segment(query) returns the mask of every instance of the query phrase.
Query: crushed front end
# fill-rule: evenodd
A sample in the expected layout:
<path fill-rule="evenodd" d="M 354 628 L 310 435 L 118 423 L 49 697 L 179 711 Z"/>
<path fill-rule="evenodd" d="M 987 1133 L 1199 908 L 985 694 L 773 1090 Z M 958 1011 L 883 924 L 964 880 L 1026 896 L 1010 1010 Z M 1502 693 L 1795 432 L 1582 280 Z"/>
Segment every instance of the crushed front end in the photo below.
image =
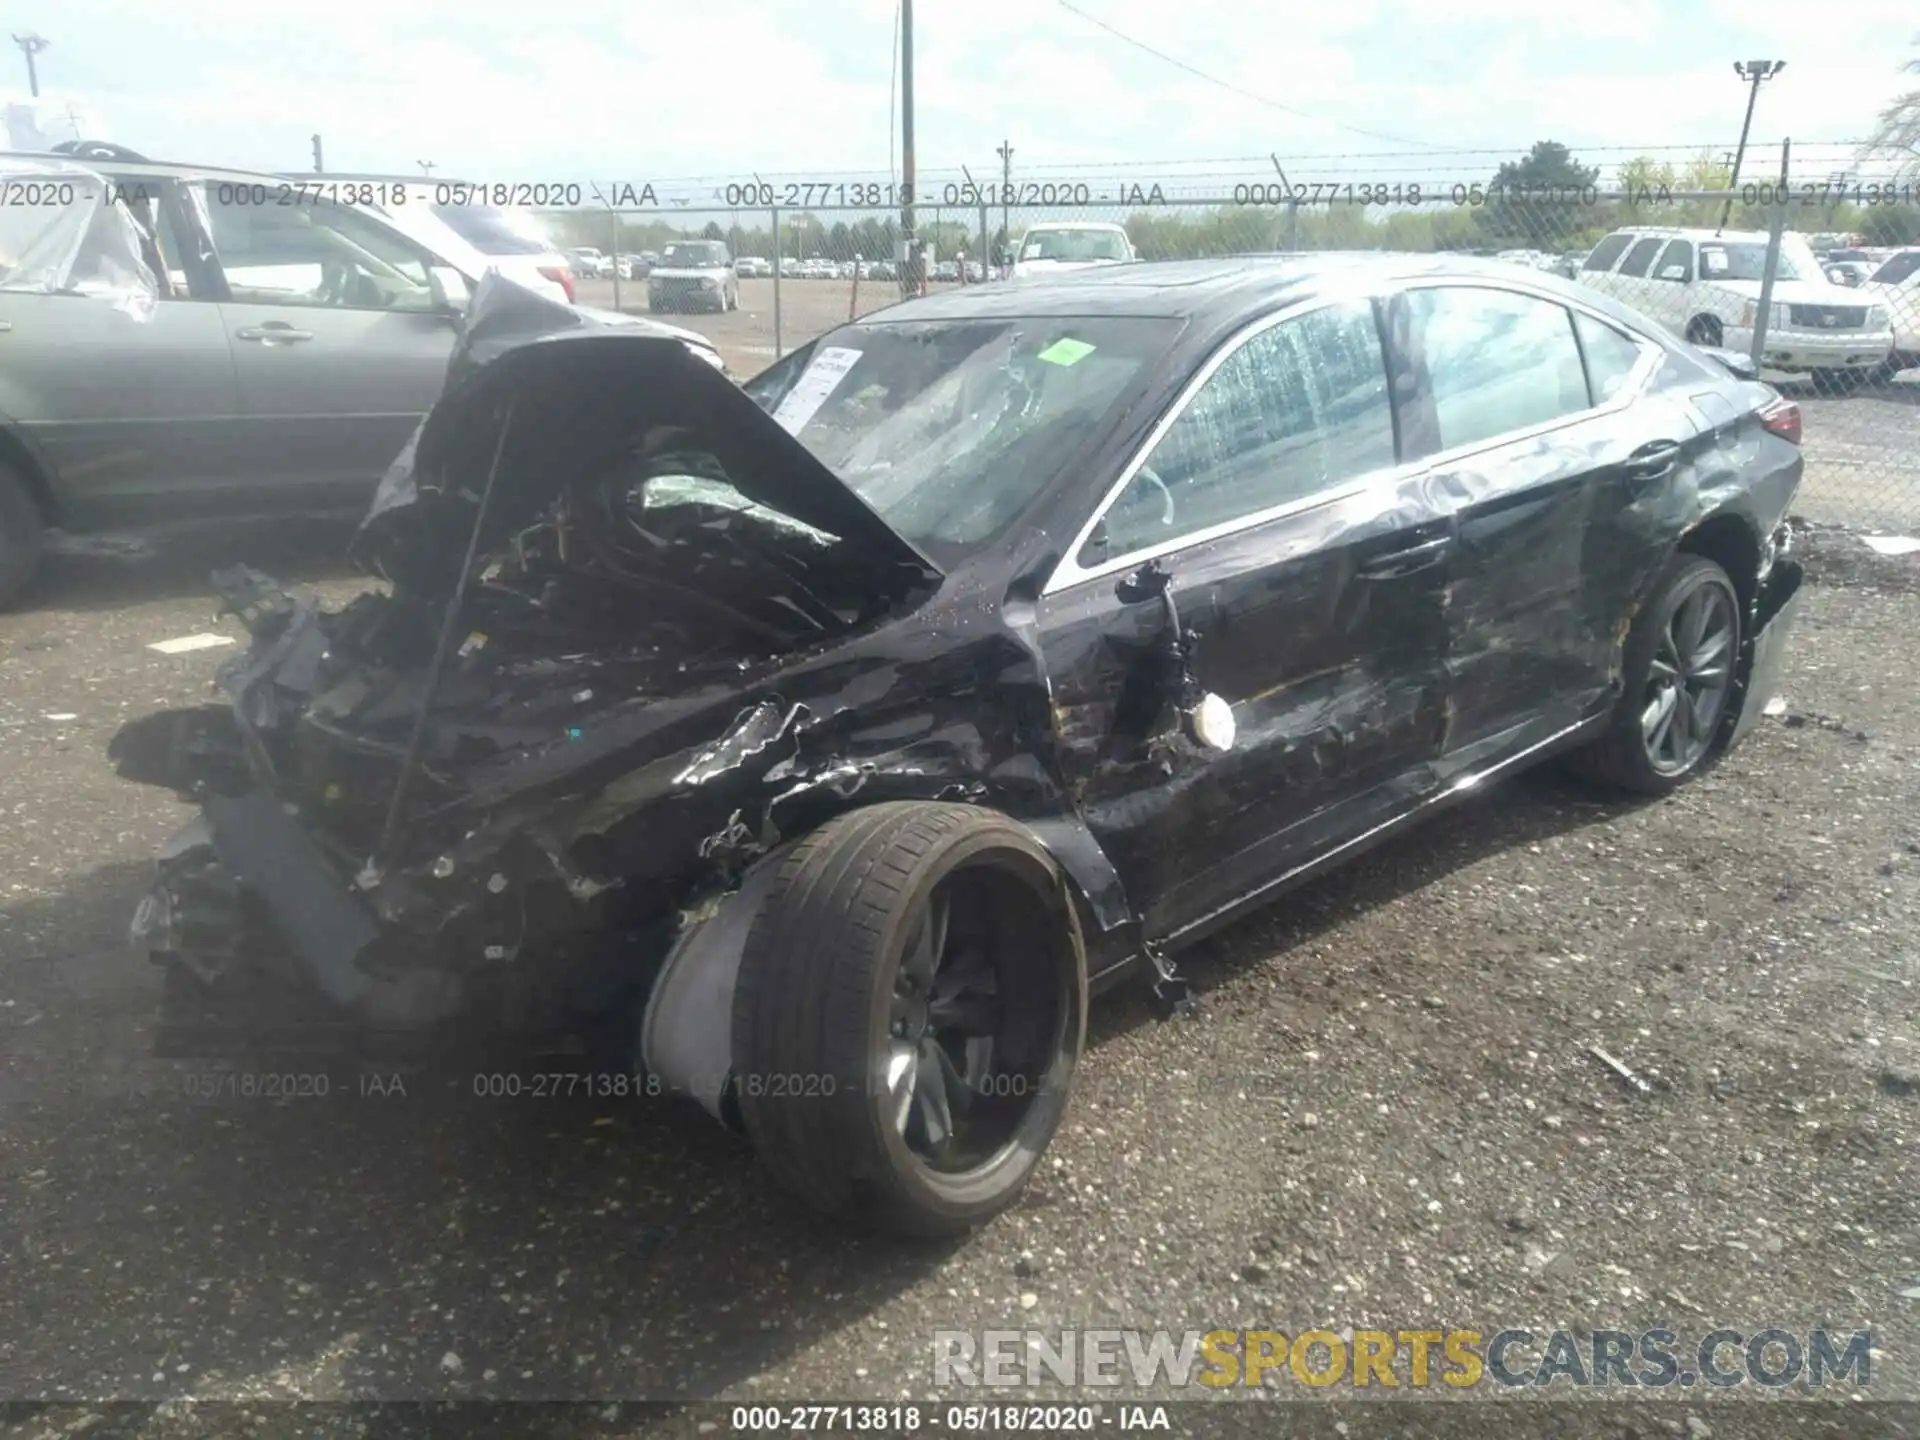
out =
<path fill-rule="evenodd" d="M 440 1038 L 457 1016 L 462 1037 L 570 1031 L 642 994 L 680 929 L 682 914 L 773 844 L 779 806 L 799 815 L 864 778 L 845 758 L 849 684 L 885 712 L 888 692 L 855 642 L 927 595 L 939 577 L 725 379 L 670 340 L 569 335 L 563 345 L 515 332 L 476 359 L 489 313 L 484 285 L 444 397 L 392 470 L 354 547 L 363 565 L 388 584 L 331 611 L 242 566 L 215 575 L 215 588 L 252 640 L 218 675 L 227 703 L 156 713 L 125 725 L 108 751 L 122 777 L 171 789 L 200 813 L 159 855 L 155 884 L 133 921 L 134 942 L 167 971 L 162 1052 L 217 1055 L 233 1044 L 364 1048 L 370 1038 Z"/>

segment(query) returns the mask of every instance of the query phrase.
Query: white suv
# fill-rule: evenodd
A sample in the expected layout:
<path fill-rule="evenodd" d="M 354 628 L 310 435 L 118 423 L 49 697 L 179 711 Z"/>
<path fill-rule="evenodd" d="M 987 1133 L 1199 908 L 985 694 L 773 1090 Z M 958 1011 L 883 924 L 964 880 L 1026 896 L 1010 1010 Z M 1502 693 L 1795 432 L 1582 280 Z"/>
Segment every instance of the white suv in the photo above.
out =
<path fill-rule="evenodd" d="M 1579 273 L 1579 281 L 1637 309 L 1693 343 L 1750 352 L 1769 239 L 1765 233 L 1662 228 L 1630 228 L 1612 232 L 1592 250 Z M 1887 307 L 1869 295 L 1828 282 L 1805 237 L 1787 234 L 1782 240 L 1761 364 L 1768 370 L 1825 374 L 1870 370 L 1883 365 L 1894 345 Z"/>
<path fill-rule="evenodd" d="M 1888 360 L 1889 373 L 1920 365 L 1920 248 L 1910 248 L 1896 252 L 1866 278 L 1858 293 L 1890 311 L 1894 336 L 1893 353 Z"/>

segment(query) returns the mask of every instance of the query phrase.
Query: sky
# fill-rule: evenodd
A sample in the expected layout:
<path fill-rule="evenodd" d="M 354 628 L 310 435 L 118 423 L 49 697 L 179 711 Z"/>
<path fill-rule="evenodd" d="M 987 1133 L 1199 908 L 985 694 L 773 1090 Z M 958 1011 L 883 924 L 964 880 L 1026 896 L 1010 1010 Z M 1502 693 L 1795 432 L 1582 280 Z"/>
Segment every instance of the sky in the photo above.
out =
<path fill-rule="evenodd" d="M 1213 174 L 1247 166 L 1176 164 L 1278 153 L 1299 180 L 1408 180 L 1482 172 L 1544 138 L 1611 167 L 1635 148 L 1732 149 L 1747 95 L 1730 62 L 1757 56 L 1790 62 L 1760 95 L 1754 140 L 1775 145 L 1786 134 L 1813 166 L 1871 131 L 1875 110 L 1920 77 L 1900 73 L 1920 25 L 1910 0 L 1858 0 L 1823 11 L 1798 0 L 1355 0 L 1278 7 L 1241 0 L 1028 0 L 1017 6 L 919 0 L 915 18 L 917 147 L 922 174 L 994 176 L 1004 138 L 1018 176 Z M 311 133 L 321 133 L 328 169 L 419 173 L 486 181 L 588 180 L 683 187 L 690 179 L 886 175 L 898 152 L 890 111 L 897 0 L 574 0 L 550 7 L 429 0 L 337 0 L 296 10 L 245 0 L 177 0 L 135 8 L 122 0 L 24 0 L 8 19 L 15 35 L 36 28 L 51 44 L 38 58 L 44 101 L 82 116 L 85 132 L 169 160 L 269 170 L 308 169 Z M 0 54 L 0 101 L 24 99 L 24 61 Z M 1127 43 L 1084 15 L 1265 101 L 1237 94 Z"/>

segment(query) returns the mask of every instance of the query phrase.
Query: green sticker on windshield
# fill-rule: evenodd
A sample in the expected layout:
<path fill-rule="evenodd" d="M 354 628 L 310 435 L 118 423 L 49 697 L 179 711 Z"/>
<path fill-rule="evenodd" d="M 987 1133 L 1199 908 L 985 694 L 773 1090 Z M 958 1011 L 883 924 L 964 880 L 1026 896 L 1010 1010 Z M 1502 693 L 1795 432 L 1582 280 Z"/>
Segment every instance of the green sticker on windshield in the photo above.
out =
<path fill-rule="evenodd" d="M 1062 338 L 1040 352 L 1036 358 L 1042 361 L 1063 366 L 1073 365 L 1094 351 L 1094 346 L 1073 338 Z"/>

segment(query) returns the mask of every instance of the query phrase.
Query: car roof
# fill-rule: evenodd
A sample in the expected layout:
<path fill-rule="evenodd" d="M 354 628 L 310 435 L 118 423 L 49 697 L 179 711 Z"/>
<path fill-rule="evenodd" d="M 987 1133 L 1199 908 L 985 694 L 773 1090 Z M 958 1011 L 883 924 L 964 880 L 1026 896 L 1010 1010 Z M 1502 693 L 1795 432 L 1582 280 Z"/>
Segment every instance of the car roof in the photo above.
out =
<path fill-rule="evenodd" d="M 1245 255 L 1194 260 L 1146 261 L 1078 269 L 1014 282 L 914 298 L 861 317 L 860 324 L 989 317 L 1106 316 L 1189 320 L 1204 328 L 1216 323 L 1229 324 L 1251 312 L 1354 279 L 1482 278 L 1511 285 L 1517 271 L 1510 263 L 1459 256 L 1372 251 Z M 1540 284 L 1557 283 L 1540 271 Z"/>
<path fill-rule="evenodd" d="M 1622 227 L 1610 233 L 1621 235 L 1669 238 L 1682 238 L 1696 240 L 1767 244 L 1770 238 L 1767 232 L 1753 231 L 1718 231 L 1705 227 Z"/>
<path fill-rule="evenodd" d="M 1028 232 L 1041 229 L 1058 230 L 1085 230 L 1118 231 L 1125 234 L 1125 226 L 1115 222 L 1075 220 L 1041 220 L 1029 224 L 1026 228 Z"/>
<path fill-rule="evenodd" d="M 288 175 L 226 167 L 145 160 L 135 161 L 41 152 L 0 150 L 0 159 L 25 159 L 43 163 L 60 162 L 84 169 L 111 173 L 117 176 L 142 176 L 158 179 L 190 179 L 205 178 L 281 184 L 292 178 Z M 302 177 L 325 181 L 324 176 Z"/>

